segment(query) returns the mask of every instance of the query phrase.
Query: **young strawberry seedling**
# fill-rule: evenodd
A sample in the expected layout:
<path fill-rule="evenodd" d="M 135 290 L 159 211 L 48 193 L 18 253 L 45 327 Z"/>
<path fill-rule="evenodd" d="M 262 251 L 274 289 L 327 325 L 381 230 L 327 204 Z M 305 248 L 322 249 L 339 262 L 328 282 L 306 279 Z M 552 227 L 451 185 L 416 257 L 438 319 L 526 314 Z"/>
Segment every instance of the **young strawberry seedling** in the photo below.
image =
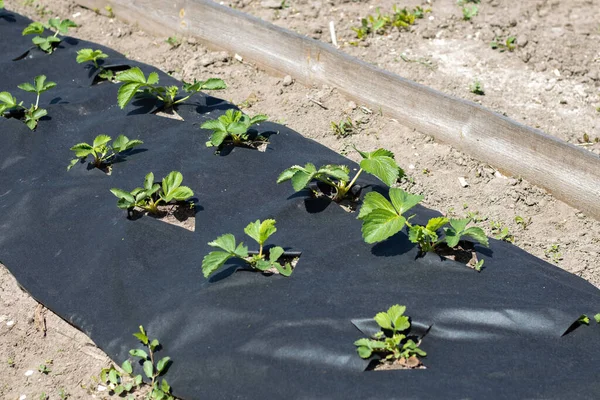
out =
<path fill-rule="evenodd" d="M 396 164 L 393 153 L 387 150 L 381 148 L 371 152 L 363 152 L 354 148 L 363 158 L 359 165 L 360 169 L 351 180 L 349 176 L 349 167 L 342 165 L 327 165 L 323 166 L 318 169 L 311 163 L 307 163 L 304 167 L 297 165 L 291 167 L 283 171 L 277 179 L 277 184 L 290 180 L 295 191 L 297 192 L 309 187 L 310 182 L 315 180 L 329 186 L 333 191 L 331 197 L 333 201 L 340 202 L 345 198 L 352 189 L 361 173 L 365 171 L 377 177 L 387 185 L 391 186 L 404 175 L 404 171 Z"/>
<path fill-rule="evenodd" d="M 406 29 L 415 24 L 416 20 L 424 18 L 425 13 L 432 11 L 429 9 L 424 10 L 424 9 L 418 6 L 411 11 L 406 7 L 399 9 L 395 4 L 393 7 L 393 13 L 391 19 L 391 25 L 399 29 Z"/>
<path fill-rule="evenodd" d="M 230 109 L 223 115 L 214 120 L 210 120 L 203 123 L 200 127 L 204 129 L 212 130 L 213 132 L 209 141 L 205 143 L 207 147 L 219 147 L 227 141 L 230 141 L 233 145 L 237 146 L 245 144 L 250 145 L 256 142 L 266 142 L 266 138 L 259 136 L 252 138 L 248 132 L 253 125 L 266 121 L 269 118 L 265 115 L 260 114 L 253 117 L 244 114 L 240 111 Z"/>
<path fill-rule="evenodd" d="M 161 345 L 157 339 L 150 340 L 142 325 L 138 332 L 134 334 L 147 349 L 147 351 L 142 349 L 133 349 L 128 352 L 131 356 L 139 358 L 142 364 L 144 374 L 151 382 L 151 390 L 145 398 L 151 400 L 175 400 L 171 393 L 171 387 L 163 376 L 167 371 L 171 361 L 170 357 L 163 357 L 155 363 L 155 353 Z M 142 374 L 133 374 L 133 365 L 129 359 L 122 363 L 121 368 L 124 374 L 113 367 L 101 369 L 100 380 L 109 386 L 111 392 L 116 395 L 123 397 L 142 385 L 143 379 Z M 134 398 L 131 395 L 127 398 Z"/>
<path fill-rule="evenodd" d="M 385 368 L 374 368 L 377 369 L 391 369 L 395 366 L 399 368 L 418 368 L 423 366 L 418 356 L 422 357 L 426 356 L 426 352 L 419 348 L 419 343 L 415 341 L 406 334 L 411 325 L 408 316 L 404 315 L 406 308 L 405 306 L 395 305 L 389 308 L 386 312 L 381 312 L 376 315 L 374 319 L 380 327 L 382 331 L 377 332 L 373 337 L 360 339 L 354 342 L 359 356 L 364 359 L 370 358 L 375 352 L 382 357 L 379 366 Z"/>
<path fill-rule="evenodd" d="M 46 81 L 46 76 L 44 75 L 35 76 L 33 85 L 30 83 L 24 83 L 17 86 L 19 88 L 27 92 L 34 93 L 37 95 L 35 104 L 32 104 L 30 108 L 27 108 L 22 105 L 23 101 L 17 103 L 17 99 L 8 92 L 0 92 L 0 115 L 9 117 L 13 115 L 22 115 L 25 123 L 31 130 L 35 129 L 40 119 L 47 115 L 47 110 L 39 107 L 39 103 L 40 95 L 50 89 L 56 86 L 55 82 Z"/>
<path fill-rule="evenodd" d="M 95 50 L 88 48 L 78 50 L 76 59 L 77 63 L 83 63 L 91 61 L 96 69 L 99 70 L 98 77 L 103 80 L 114 81 L 115 77 L 115 73 L 111 70 L 105 68 L 100 65 L 98 61 L 102 59 L 108 58 L 108 55 L 104 53 L 100 50 Z"/>
<path fill-rule="evenodd" d="M 397 188 L 390 188 L 389 193 L 390 201 L 378 192 L 370 192 L 365 196 L 358 217 L 363 222 L 362 229 L 363 240 L 368 243 L 374 243 L 382 241 L 401 231 L 406 224 L 408 228 L 409 240 L 419 245 L 421 253 L 436 252 L 450 259 L 458 259 L 456 254 L 460 255 L 463 262 L 479 271 L 483 264 L 483 260 L 477 261 L 475 253 L 466 249 L 461 249 L 457 247 L 463 236 L 470 237 L 485 246 L 489 246 L 488 239 L 482 229 L 478 227 L 466 227 L 471 222 L 471 218 L 459 219 L 449 219 L 445 217 L 438 217 L 430 219 L 426 225 L 414 225 L 409 222 L 414 215 L 406 218 L 403 214 L 423 200 L 423 196 L 411 194 Z M 440 238 L 437 232 L 444 227 L 444 237 Z M 463 261 L 464 256 L 462 252 L 468 253 L 469 258 Z"/>
<path fill-rule="evenodd" d="M 117 96 L 119 107 L 122 109 L 136 96 L 140 94 L 150 95 L 163 103 L 162 108 L 166 110 L 189 99 L 192 95 L 204 90 L 216 90 L 225 89 L 226 85 L 223 80 L 216 78 L 211 78 L 205 81 L 196 81 L 189 83 L 183 82 L 183 89 L 188 95 L 180 98 L 176 98 L 180 90 L 177 86 L 170 86 L 166 87 L 158 85 L 159 77 L 156 72 L 152 72 L 146 77 L 139 67 L 135 67 L 128 70 L 117 73 L 115 77 L 116 81 L 123 82 L 123 84 L 119 89 Z"/>
<path fill-rule="evenodd" d="M 79 162 L 84 162 L 89 155 L 94 158 L 92 164 L 95 168 L 110 170 L 112 160 L 116 159 L 120 153 L 130 150 L 134 147 L 144 143 L 140 140 L 129 140 L 125 135 L 120 135 L 113 141 L 112 146 L 108 144 L 112 137 L 105 135 L 98 135 L 94 140 L 92 144 L 84 143 L 77 144 L 69 149 L 75 152 L 76 158 L 72 160 L 67 168 L 68 171 Z"/>
<path fill-rule="evenodd" d="M 369 15 L 365 18 L 361 18 L 361 27 L 352 27 L 356 34 L 358 39 L 361 40 L 365 38 L 370 34 L 384 34 L 389 27 L 395 27 L 399 29 L 404 29 L 408 28 L 415 23 L 416 19 L 420 19 L 423 18 L 425 13 L 430 12 L 430 10 L 425 10 L 420 7 L 417 7 L 411 11 L 406 7 L 401 9 L 393 5 L 393 12 L 391 15 L 387 14 L 381 14 L 380 9 L 376 9 L 377 15 Z"/>
<path fill-rule="evenodd" d="M 497 49 L 501 52 L 507 51 L 512 52 L 516 49 L 517 45 L 516 40 L 517 40 L 515 36 L 509 36 L 504 42 L 498 38 L 497 38 L 493 41 L 492 41 L 490 45 L 492 49 Z"/>
<path fill-rule="evenodd" d="M 202 269 L 204 277 L 207 278 L 219 269 L 231 258 L 239 258 L 245 262 L 254 269 L 266 273 L 278 273 L 287 277 L 291 275 L 294 270 L 290 262 L 283 264 L 278 261 L 284 253 L 284 249 L 278 246 L 270 248 L 268 252 L 268 259 L 263 246 L 267 239 L 276 232 L 275 220 L 271 219 L 262 221 L 258 220 L 248 225 L 243 231 L 260 245 L 258 254 L 253 255 L 249 255 L 248 248 L 241 242 L 236 245 L 236 240 L 233 234 L 224 234 L 208 245 L 221 249 L 223 251 L 214 251 L 205 256 L 202 263 Z"/>
<path fill-rule="evenodd" d="M 183 175 L 177 171 L 172 171 L 162 180 L 161 185 L 154 183 L 154 175 L 152 172 L 146 175 L 143 188 L 137 188 L 130 192 L 115 188 L 109 189 L 118 199 L 117 206 L 122 209 L 127 209 L 129 214 L 136 207 L 142 209 L 155 215 L 159 214 L 160 211 L 158 207 L 161 203 L 166 205 L 173 201 L 185 201 L 194 196 L 193 190 L 186 186 L 181 186 L 183 179 Z"/>
<path fill-rule="evenodd" d="M 61 20 L 58 18 L 51 18 L 48 22 L 48 28 L 54 29 L 54 35 L 44 37 L 38 36 L 44 33 L 45 27 L 41 22 L 33 22 L 24 29 L 22 33 L 23 36 L 33 34 L 38 35 L 36 36 L 32 38 L 32 42 L 43 51 L 49 54 L 53 52 L 61 41 L 61 40 L 58 36 L 59 33 L 64 35 L 68 33 L 69 28 L 78 27 L 75 23 L 69 19 Z"/>

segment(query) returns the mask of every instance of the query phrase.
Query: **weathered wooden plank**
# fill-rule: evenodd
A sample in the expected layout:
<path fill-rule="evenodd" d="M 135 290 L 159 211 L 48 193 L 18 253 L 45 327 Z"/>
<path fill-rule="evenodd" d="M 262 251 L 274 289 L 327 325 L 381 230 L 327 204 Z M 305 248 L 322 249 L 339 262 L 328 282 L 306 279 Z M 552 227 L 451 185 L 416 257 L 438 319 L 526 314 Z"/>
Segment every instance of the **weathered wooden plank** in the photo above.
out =
<path fill-rule="evenodd" d="M 589 152 L 499 115 L 474 103 L 455 98 L 377 68 L 339 51 L 324 43 L 308 38 L 208 0 L 77 0 L 85 7 L 102 9 L 108 2 L 118 17 L 155 33 L 173 33 L 196 37 L 209 46 L 237 53 L 269 70 L 290 75 L 304 84 L 327 83 L 354 99 L 378 109 L 403 124 L 451 145 L 480 160 L 489 163 L 508 175 L 519 176 L 546 189 L 556 197 L 600 220 L 600 158 Z"/>

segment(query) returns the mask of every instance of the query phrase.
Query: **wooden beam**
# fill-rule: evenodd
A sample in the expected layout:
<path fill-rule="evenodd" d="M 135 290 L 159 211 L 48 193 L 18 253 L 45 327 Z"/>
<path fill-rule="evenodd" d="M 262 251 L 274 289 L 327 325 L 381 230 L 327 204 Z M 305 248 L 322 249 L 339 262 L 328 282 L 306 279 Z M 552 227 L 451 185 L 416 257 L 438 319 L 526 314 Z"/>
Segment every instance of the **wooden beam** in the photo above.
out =
<path fill-rule="evenodd" d="M 375 109 L 379 109 L 402 124 L 429 135 L 499 169 L 504 174 L 518 176 L 546 189 L 556 197 L 600 220 L 600 158 L 594 154 L 490 111 L 474 103 L 452 97 L 373 66 L 337 50 L 329 45 L 276 26 L 254 17 L 207 0 L 77 0 L 81 5 L 102 10 L 107 3 L 111 5 L 117 17 L 162 36 L 172 33 L 195 37 L 210 47 L 223 49 L 238 54 L 268 70 L 290 75 L 304 84 L 325 83 L 336 88 L 348 96 Z"/>

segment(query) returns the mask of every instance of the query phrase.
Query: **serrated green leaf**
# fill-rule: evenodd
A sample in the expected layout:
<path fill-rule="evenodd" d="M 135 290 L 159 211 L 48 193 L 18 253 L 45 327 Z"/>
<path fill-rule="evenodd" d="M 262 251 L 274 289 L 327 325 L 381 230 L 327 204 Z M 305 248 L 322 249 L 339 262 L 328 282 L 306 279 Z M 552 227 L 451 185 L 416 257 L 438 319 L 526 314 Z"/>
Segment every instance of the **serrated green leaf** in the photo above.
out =
<path fill-rule="evenodd" d="M 121 109 L 124 109 L 127 104 L 133 99 L 138 92 L 142 85 L 143 84 L 133 82 L 129 83 L 125 83 L 119 88 L 117 96 L 118 104 Z"/>
<path fill-rule="evenodd" d="M 118 72 L 115 77 L 115 80 L 122 82 L 131 83 L 137 83 L 142 85 L 147 83 L 146 79 L 143 73 L 139 67 L 135 67 L 124 71 Z"/>
<path fill-rule="evenodd" d="M 477 227 L 470 227 L 463 232 L 463 236 L 468 236 L 474 239 L 480 243 L 482 245 L 486 247 L 489 247 L 489 242 L 488 238 L 485 233 L 481 228 Z"/>
<path fill-rule="evenodd" d="M 275 228 L 276 221 L 273 219 L 267 219 L 263 221 L 262 221 L 260 225 L 259 234 L 259 238 L 258 240 L 259 244 L 263 244 L 269 237 L 277 231 L 276 226 Z"/>
<path fill-rule="evenodd" d="M 251 118 L 250 118 L 248 126 L 251 126 L 268 120 L 268 116 L 267 115 L 259 114 Z"/>
<path fill-rule="evenodd" d="M 158 73 L 155 72 L 151 72 L 148 76 L 147 82 L 145 82 L 149 85 L 154 85 L 158 84 L 159 80 L 159 76 Z"/>
<path fill-rule="evenodd" d="M 278 177 L 276 183 L 279 184 L 286 181 L 291 179 L 293 176 L 298 170 L 298 169 L 302 167 L 295 165 L 283 171 Z"/>
<path fill-rule="evenodd" d="M 143 369 L 145 376 L 151 379 L 153 376 L 154 371 L 154 367 L 151 361 L 148 360 L 143 363 Z"/>
<path fill-rule="evenodd" d="M 284 249 L 281 247 L 277 246 L 272 248 L 269 250 L 269 261 L 273 263 L 277 261 L 284 253 Z"/>
<path fill-rule="evenodd" d="M 378 209 L 382 209 L 390 212 L 396 214 L 396 210 L 394 207 L 384 196 L 377 192 L 372 191 L 366 194 L 363 200 L 363 203 L 359 211 L 358 219 L 363 219 L 368 215 L 374 210 Z"/>
<path fill-rule="evenodd" d="M 436 218 L 431 218 L 428 222 L 426 226 L 426 229 L 432 232 L 436 232 L 437 230 L 441 228 L 448 223 L 448 219 L 444 217 L 434 217 Z"/>
<path fill-rule="evenodd" d="M 181 186 L 177 188 L 169 192 L 169 193 L 165 198 L 166 203 L 172 201 L 170 200 L 184 201 L 188 199 L 194 195 L 194 193 L 189 187 L 185 186 Z"/>
<path fill-rule="evenodd" d="M 394 328 L 394 331 L 404 331 L 410 327 L 410 323 L 408 317 L 404 315 L 406 308 L 405 306 L 393 305 L 388 309 L 387 313 L 389 316 Z"/>
<path fill-rule="evenodd" d="M 36 91 L 36 87 L 29 83 L 21 83 L 23 84 L 19 84 L 17 87 L 27 92 L 30 92 L 35 93 Z"/>
<path fill-rule="evenodd" d="M 67 167 L 67 171 L 68 171 L 80 161 L 80 159 L 78 158 L 71 160 L 68 166 Z"/>
<path fill-rule="evenodd" d="M 246 133 L 248 128 L 248 126 L 242 122 L 233 122 L 227 126 L 227 131 L 235 135 L 241 135 Z"/>
<path fill-rule="evenodd" d="M 452 228 L 457 232 L 463 232 L 471 220 L 470 218 L 467 218 L 463 219 L 450 219 L 449 222 Z"/>
<path fill-rule="evenodd" d="M 392 203 L 395 208 L 399 214 L 403 214 L 410 209 L 419 203 L 424 197 L 420 195 L 414 195 L 404 191 L 398 188 L 391 188 L 389 191 L 389 195 Z"/>
<path fill-rule="evenodd" d="M 214 251 L 208 254 L 203 258 L 202 267 L 203 274 L 206 279 L 215 272 L 222 266 L 224 265 L 226 261 L 233 257 L 232 252 Z"/>
<path fill-rule="evenodd" d="M 150 345 L 149 345 L 151 350 L 154 351 L 159 345 L 159 341 L 156 339 L 155 339 L 151 341 Z"/>
<path fill-rule="evenodd" d="M 23 36 L 31 34 L 40 34 L 44 32 L 44 27 L 41 23 L 37 22 L 33 22 L 27 26 L 22 32 Z"/>
<path fill-rule="evenodd" d="M 331 177 L 340 181 L 349 182 L 348 168 L 346 166 L 336 165 L 327 165 L 320 168 L 317 172 L 317 174 L 325 174 Z"/>
<path fill-rule="evenodd" d="M 42 108 L 39 108 L 33 112 L 32 115 L 32 119 L 36 120 L 36 121 L 47 115 L 47 110 Z"/>
<path fill-rule="evenodd" d="M 226 83 L 221 79 L 215 78 L 210 78 L 204 82 L 200 86 L 200 90 L 219 90 L 226 89 L 227 87 Z"/>
<path fill-rule="evenodd" d="M 220 146 L 229 135 L 229 133 L 225 131 L 214 131 L 210 138 L 210 142 L 213 146 L 217 147 Z"/>
<path fill-rule="evenodd" d="M 357 346 L 357 352 L 360 357 L 364 359 L 371 357 L 372 353 L 372 350 L 368 347 L 363 346 L 359 346 L 358 348 Z"/>
<path fill-rule="evenodd" d="M 393 328 L 391 316 L 387 314 L 389 313 L 381 312 L 374 317 L 374 319 L 381 328 L 384 329 L 392 330 Z"/>
<path fill-rule="evenodd" d="M 360 163 L 360 167 L 365 171 L 375 176 L 389 186 L 393 185 L 399 177 L 399 168 L 394 159 L 392 153 L 384 149 L 379 149 L 373 152 L 369 153 L 358 152 L 365 158 Z"/>
<path fill-rule="evenodd" d="M 147 174 L 144 181 L 144 188 L 149 191 L 150 190 L 151 190 L 154 184 L 154 174 L 151 172 Z"/>
<path fill-rule="evenodd" d="M 178 187 L 179 187 L 183 180 L 183 175 L 178 171 L 171 171 L 162 181 L 162 185 L 163 193 L 167 194 L 168 193 L 172 190 Z"/>
<path fill-rule="evenodd" d="M 225 234 L 220 236 L 214 241 L 208 243 L 209 246 L 221 248 L 223 250 L 229 253 L 234 253 L 236 246 L 236 241 L 234 235 L 230 234 Z"/>
<path fill-rule="evenodd" d="M 166 379 L 163 379 L 161 383 L 161 389 L 163 392 L 168 394 L 170 392 L 171 388 Z"/>
<path fill-rule="evenodd" d="M 135 203 L 135 199 L 131 193 L 117 188 L 113 188 L 109 190 L 117 197 L 117 198 L 126 200 L 131 203 Z"/>
<path fill-rule="evenodd" d="M 93 146 L 94 148 L 98 148 L 105 145 L 110 142 L 111 138 L 110 136 L 101 134 L 96 137 L 93 142 Z"/>
<path fill-rule="evenodd" d="M 406 221 L 405 217 L 385 209 L 377 209 L 372 211 L 363 219 L 362 232 L 363 238 L 366 243 L 373 243 L 382 241 L 394 235 L 402 230 Z"/>
<path fill-rule="evenodd" d="M 316 171 L 317 170 L 313 171 L 314 166 L 310 163 L 303 169 L 299 170 L 292 176 L 291 181 L 293 188 L 296 192 L 303 190 L 312 180 L 316 176 Z"/>
<path fill-rule="evenodd" d="M 87 143 L 79 143 L 70 148 L 71 151 L 74 151 L 76 156 L 79 157 L 86 157 L 91 154 L 93 153 L 93 147 Z"/>
<path fill-rule="evenodd" d="M 16 106 L 17 106 L 17 99 L 11 95 L 11 93 L 4 91 L 5 92 L 0 92 L 0 102 L 4 103 L 7 107 L 5 108 L 12 108 Z"/>
<path fill-rule="evenodd" d="M 134 384 L 137 386 L 141 385 L 143 379 L 142 375 L 136 375 L 136 377 L 134 379 Z"/>

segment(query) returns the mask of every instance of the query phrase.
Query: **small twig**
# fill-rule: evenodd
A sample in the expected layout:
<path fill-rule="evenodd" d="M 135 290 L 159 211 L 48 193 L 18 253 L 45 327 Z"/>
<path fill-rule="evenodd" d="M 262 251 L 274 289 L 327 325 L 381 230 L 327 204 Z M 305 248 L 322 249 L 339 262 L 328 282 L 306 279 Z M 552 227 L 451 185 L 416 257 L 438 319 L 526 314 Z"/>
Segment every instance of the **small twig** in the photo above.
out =
<path fill-rule="evenodd" d="M 591 146 L 595 144 L 596 143 L 591 143 L 591 142 L 589 143 L 574 143 L 575 146 Z"/>
<path fill-rule="evenodd" d="M 331 36 L 332 44 L 337 48 L 339 48 L 337 41 L 334 24 L 334 21 L 330 21 L 329 23 L 329 27 Z"/>
<path fill-rule="evenodd" d="M 308 100 L 318 105 L 323 108 L 323 109 L 328 110 L 328 108 L 320 102 L 314 99 L 309 97 Z"/>

